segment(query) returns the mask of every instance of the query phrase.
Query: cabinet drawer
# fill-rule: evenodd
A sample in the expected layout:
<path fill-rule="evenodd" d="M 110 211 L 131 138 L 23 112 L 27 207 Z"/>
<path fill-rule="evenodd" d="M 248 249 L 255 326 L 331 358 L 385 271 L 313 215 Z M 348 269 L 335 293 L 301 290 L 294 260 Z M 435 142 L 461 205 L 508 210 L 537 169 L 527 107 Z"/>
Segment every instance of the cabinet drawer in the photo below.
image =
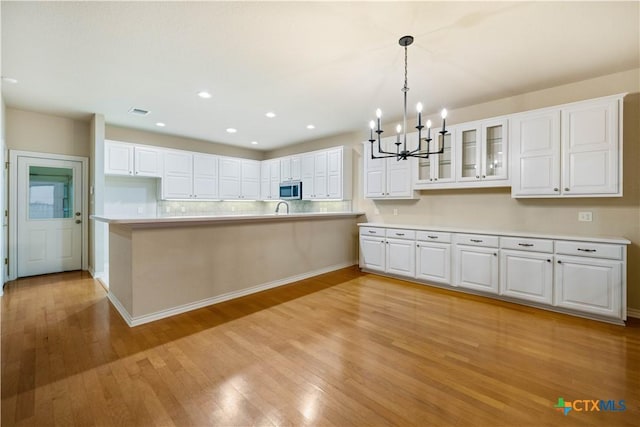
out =
<path fill-rule="evenodd" d="M 437 242 L 444 243 L 451 243 L 451 233 L 442 232 L 422 231 L 417 231 L 416 234 L 416 240 Z"/>
<path fill-rule="evenodd" d="M 473 234 L 456 234 L 456 243 L 460 244 L 476 246 L 488 247 L 492 247 L 496 248 L 499 247 L 499 238 L 496 236 Z"/>
<path fill-rule="evenodd" d="M 500 237 L 501 248 L 506 249 L 512 249 L 519 250 L 540 252 L 551 253 L 553 252 L 553 241 L 544 239 L 521 238 L 505 237 Z"/>
<path fill-rule="evenodd" d="M 623 246 L 619 245 L 597 243 L 564 241 L 555 241 L 556 251 L 557 254 L 568 255 L 585 256 L 597 258 L 603 258 L 621 260 L 623 253 Z"/>
<path fill-rule="evenodd" d="M 379 236 L 384 237 L 385 235 L 385 229 L 383 228 L 369 227 L 360 227 L 360 235 L 364 236 L 366 235 L 375 236 Z"/>
<path fill-rule="evenodd" d="M 399 229 L 387 229 L 386 232 L 386 237 L 390 238 L 410 240 L 414 240 L 416 234 L 415 230 Z"/>

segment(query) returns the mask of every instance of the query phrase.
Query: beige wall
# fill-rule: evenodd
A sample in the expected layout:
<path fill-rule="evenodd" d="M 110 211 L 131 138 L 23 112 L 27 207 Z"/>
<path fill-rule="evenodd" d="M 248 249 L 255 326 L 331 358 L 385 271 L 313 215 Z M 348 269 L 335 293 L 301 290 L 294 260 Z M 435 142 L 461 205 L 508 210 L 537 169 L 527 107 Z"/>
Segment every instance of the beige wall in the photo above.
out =
<path fill-rule="evenodd" d="M 90 151 L 90 135 L 89 122 L 27 111 L 7 107 L 6 114 L 7 128 L 6 139 L 8 150 L 19 150 L 89 157 Z"/>
<path fill-rule="evenodd" d="M 264 152 L 260 151 L 200 140 L 133 129 L 120 127 L 106 124 L 105 138 L 111 140 L 123 141 L 141 144 L 199 152 L 215 154 L 227 156 L 259 160 L 263 160 Z"/>
<path fill-rule="evenodd" d="M 516 230 L 545 233 L 557 233 L 586 236 L 621 236 L 632 240 L 628 253 L 628 306 L 640 310 L 640 96 L 640 68 L 629 71 L 467 107 L 452 109 L 448 118 L 452 124 L 619 93 L 630 92 L 624 102 L 624 198 L 537 199 L 511 199 L 510 188 L 420 191 L 418 200 L 406 201 L 372 201 L 362 199 L 362 141 L 367 137 L 365 128 L 361 131 L 318 140 L 266 153 L 265 159 L 337 145 L 351 145 L 354 150 L 354 209 L 366 211 L 368 221 L 405 224 L 452 226 L 501 231 Z M 577 214 L 583 210 L 593 211 L 593 222 L 577 222 Z M 393 215 L 393 209 L 398 209 L 398 216 Z"/>

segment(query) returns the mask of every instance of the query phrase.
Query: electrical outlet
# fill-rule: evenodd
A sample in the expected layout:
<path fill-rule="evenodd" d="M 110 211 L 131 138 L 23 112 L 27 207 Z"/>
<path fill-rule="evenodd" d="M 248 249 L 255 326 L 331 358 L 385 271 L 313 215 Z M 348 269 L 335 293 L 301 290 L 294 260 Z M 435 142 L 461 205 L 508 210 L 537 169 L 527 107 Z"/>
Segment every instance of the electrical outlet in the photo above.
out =
<path fill-rule="evenodd" d="M 183 205 L 181 208 L 181 212 L 183 213 L 186 212 L 186 209 Z"/>
<path fill-rule="evenodd" d="M 396 216 L 398 215 L 398 210 L 399 209 L 395 208 L 393 210 L 393 215 Z"/>
<path fill-rule="evenodd" d="M 592 212 L 588 211 L 578 212 L 578 221 L 589 222 L 593 221 L 592 220 Z"/>
<path fill-rule="evenodd" d="M 142 207 L 138 207 L 137 209 L 137 213 L 140 215 L 142 215 L 144 212 L 144 208 Z"/>

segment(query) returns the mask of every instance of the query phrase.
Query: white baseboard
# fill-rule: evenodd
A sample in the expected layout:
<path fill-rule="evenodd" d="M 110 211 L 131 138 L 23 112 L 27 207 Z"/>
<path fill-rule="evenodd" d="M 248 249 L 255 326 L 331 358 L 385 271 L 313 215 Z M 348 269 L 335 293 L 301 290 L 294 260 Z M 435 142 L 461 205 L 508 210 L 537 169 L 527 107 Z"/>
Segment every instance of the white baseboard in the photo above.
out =
<path fill-rule="evenodd" d="M 248 288 L 237 291 L 230 292 L 220 295 L 152 313 L 134 317 L 130 315 L 118 300 L 111 292 L 107 293 L 110 300 L 129 326 L 133 327 L 186 312 L 255 293 L 281 286 L 351 266 L 357 264 L 357 262 L 345 262 L 298 275 L 293 276 L 261 284 Z"/>
<path fill-rule="evenodd" d="M 95 272 L 92 266 L 89 266 L 87 270 L 91 276 L 92 278 L 96 278 L 95 273 Z"/>
<path fill-rule="evenodd" d="M 631 317 L 640 319 L 640 309 L 629 308 L 628 306 L 627 311 L 627 317 Z"/>

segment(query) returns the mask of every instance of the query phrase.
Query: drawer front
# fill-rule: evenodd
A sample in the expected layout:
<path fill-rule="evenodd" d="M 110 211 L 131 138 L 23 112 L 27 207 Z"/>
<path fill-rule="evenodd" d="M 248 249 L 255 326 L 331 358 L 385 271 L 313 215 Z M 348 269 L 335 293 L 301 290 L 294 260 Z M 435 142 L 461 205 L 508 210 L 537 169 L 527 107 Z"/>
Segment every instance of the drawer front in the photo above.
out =
<path fill-rule="evenodd" d="M 555 241 L 556 254 L 594 257 L 595 258 L 601 258 L 621 260 L 623 253 L 623 246 L 619 245 L 598 243 L 563 241 Z"/>
<path fill-rule="evenodd" d="M 401 229 L 387 229 L 386 232 L 386 237 L 391 238 L 397 239 L 414 240 L 416 234 L 415 230 Z"/>
<path fill-rule="evenodd" d="M 418 231 L 416 234 L 416 240 L 424 241 L 428 242 L 451 243 L 451 233 L 441 232 L 422 231 Z"/>
<path fill-rule="evenodd" d="M 456 243 L 461 244 L 475 246 L 499 248 L 499 238 L 496 236 L 473 234 L 456 234 Z"/>
<path fill-rule="evenodd" d="M 360 235 L 364 236 L 366 235 L 373 236 L 377 236 L 384 237 L 385 235 L 385 229 L 383 228 L 369 227 L 360 227 Z"/>
<path fill-rule="evenodd" d="M 521 238 L 507 237 L 500 237 L 500 247 L 504 249 L 509 249 L 540 252 L 549 253 L 553 253 L 553 241 L 544 239 Z"/>

